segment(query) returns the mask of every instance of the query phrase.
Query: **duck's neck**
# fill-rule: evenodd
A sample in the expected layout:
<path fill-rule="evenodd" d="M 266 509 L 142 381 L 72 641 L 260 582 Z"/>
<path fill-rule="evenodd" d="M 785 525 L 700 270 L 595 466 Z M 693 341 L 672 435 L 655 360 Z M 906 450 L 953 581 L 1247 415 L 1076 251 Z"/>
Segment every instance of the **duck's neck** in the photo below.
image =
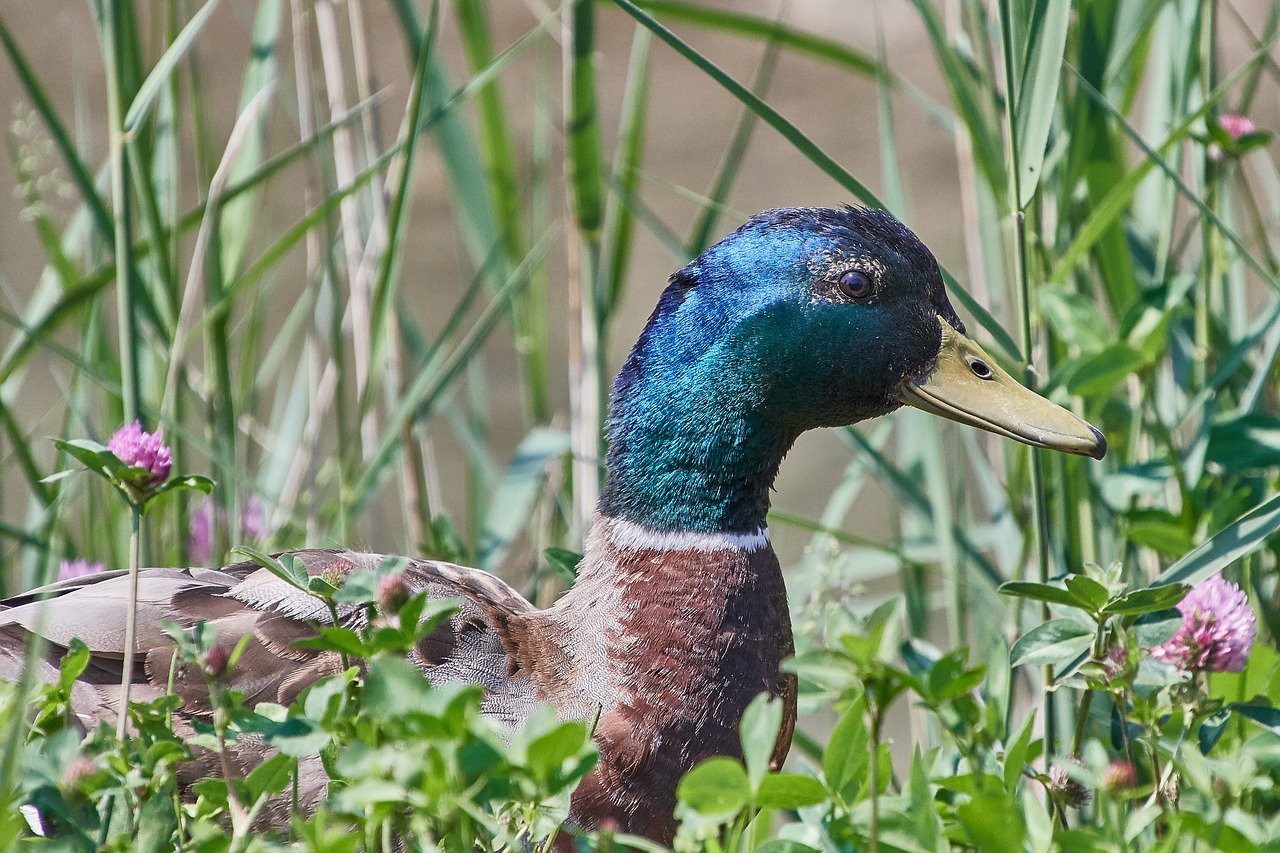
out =
<path fill-rule="evenodd" d="M 599 504 L 600 516 L 620 519 L 657 532 L 756 534 L 764 528 L 769 504 L 769 492 L 782 459 L 796 435 L 761 418 L 758 392 L 747 384 L 719 375 L 704 362 L 689 366 L 687 372 L 664 370 L 660 376 L 650 363 L 634 368 L 638 356 L 634 353 L 615 390 L 609 429 L 608 473 Z M 628 377 L 627 369 L 638 370 Z"/>

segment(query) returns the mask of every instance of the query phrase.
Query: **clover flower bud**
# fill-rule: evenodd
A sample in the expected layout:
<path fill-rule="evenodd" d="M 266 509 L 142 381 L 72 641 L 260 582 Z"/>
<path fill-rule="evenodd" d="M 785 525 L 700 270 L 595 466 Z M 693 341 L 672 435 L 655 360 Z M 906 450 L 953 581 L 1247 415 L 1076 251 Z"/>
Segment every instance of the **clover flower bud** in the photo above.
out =
<path fill-rule="evenodd" d="M 1109 646 L 1102 664 L 1108 680 L 1114 680 L 1125 672 L 1128 661 L 1128 650 L 1123 643 L 1116 643 Z"/>
<path fill-rule="evenodd" d="M 135 421 L 117 431 L 105 445 L 126 465 L 145 469 L 149 475 L 135 484 L 141 488 L 153 489 L 163 484 L 169 476 L 172 463 L 171 450 L 163 441 L 162 432 L 150 433 L 143 430 L 140 421 Z"/>
<path fill-rule="evenodd" d="M 1177 606 L 1185 621 L 1172 638 L 1150 650 L 1151 656 L 1186 671 L 1241 672 L 1249 658 L 1256 633 L 1256 620 L 1245 593 L 1241 588 L 1217 574 L 1198 583 Z"/>
<path fill-rule="evenodd" d="M 217 643 L 208 649 L 203 656 L 201 663 L 202 668 L 207 676 L 214 680 L 221 678 L 227 671 L 230 660 L 231 651 L 230 647 L 223 643 Z"/>
<path fill-rule="evenodd" d="M 1092 799 L 1092 794 L 1084 784 L 1071 778 L 1062 765 L 1054 764 L 1049 770 L 1049 792 L 1052 797 L 1063 806 L 1078 809 L 1088 806 Z"/>
<path fill-rule="evenodd" d="M 392 616 L 397 615 L 411 596 L 411 592 L 402 575 L 398 573 L 384 575 L 379 581 L 376 593 L 376 603 L 378 607 L 385 615 Z"/>
<path fill-rule="evenodd" d="M 1136 788 L 1138 783 L 1136 768 L 1132 762 L 1122 759 L 1118 759 L 1111 762 L 1103 772 L 1102 777 L 1102 787 L 1110 793 L 1122 793 Z"/>

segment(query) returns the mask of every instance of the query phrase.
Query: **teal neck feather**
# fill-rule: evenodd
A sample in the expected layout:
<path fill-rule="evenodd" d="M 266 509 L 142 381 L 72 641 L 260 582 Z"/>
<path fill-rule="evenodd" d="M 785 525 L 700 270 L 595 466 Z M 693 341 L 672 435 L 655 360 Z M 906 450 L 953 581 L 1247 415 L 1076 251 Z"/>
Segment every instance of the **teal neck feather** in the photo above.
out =
<path fill-rule="evenodd" d="M 762 416 L 762 388 L 729 367 L 741 357 L 739 336 L 733 333 L 735 318 L 697 289 L 707 272 L 696 263 L 674 277 L 615 383 L 610 420 L 609 472 L 600 503 L 603 515 L 623 518 L 654 530 L 751 533 L 763 528 L 768 507 L 768 491 L 795 434 Z"/>

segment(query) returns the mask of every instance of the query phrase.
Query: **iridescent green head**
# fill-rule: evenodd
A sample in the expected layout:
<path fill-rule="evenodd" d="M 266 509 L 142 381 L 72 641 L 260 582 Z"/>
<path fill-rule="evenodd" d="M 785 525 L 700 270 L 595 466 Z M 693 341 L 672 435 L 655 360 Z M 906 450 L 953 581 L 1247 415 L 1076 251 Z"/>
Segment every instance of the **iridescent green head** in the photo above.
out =
<path fill-rule="evenodd" d="M 782 457 L 800 432 L 817 427 L 843 425 L 882 415 L 906 403 L 1039 446 L 1100 457 L 1106 447 L 1101 435 L 1082 420 L 1015 383 L 964 334 L 964 327 L 948 300 L 934 257 L 910 230 L 885 212 L 846 207 L 839 209 L 780 209 L 760 214 L 674 275 L 615 383 L 610 423 L 609 473 L 600 511 L 659 529 L 746 532 L 763 526 L 770 486 Z"/>

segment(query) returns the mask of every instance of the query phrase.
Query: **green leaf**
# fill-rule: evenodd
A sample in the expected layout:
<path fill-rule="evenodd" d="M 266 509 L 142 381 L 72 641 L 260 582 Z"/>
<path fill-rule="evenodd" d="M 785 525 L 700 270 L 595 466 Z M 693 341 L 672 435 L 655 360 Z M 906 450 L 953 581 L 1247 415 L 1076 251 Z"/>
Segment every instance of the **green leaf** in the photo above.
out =
<path fill-rule="evenodd" d="M 1003 772 L 1003 779 L 1006 791 L 1013 793 L 1016 789 L 1018 782 L 1022 778 L 1024 766 L 1028 761 L 1035 717 L 1034 709 L 1028 716 L 1021 730 L 1005 753 Z"/>
<path fill-rule="evenodd" d="M 283 755 L 296 758 L 316 754 L 330 744 L 331 735 L 316 722 L 308 717 L 295 716 L 289 718 L 266 734 L 266 741 Z"/>
<path fill-rule="evenodd" d="M 975 848 L 986 853 L 1022 853 L 1026 834 L 1026 824 L 1017 803 L 1002 789 L 992 790 L 984 789 L 974 793 L 971 799 L 956 809 L 957 817 Z"/>
<path fill-rule="evenodd" d="M 364 699 L 365 712 L 373 719 L 389 720 L 397 716 L 419 712 L 427 704 L 432 688 L 418 668 L 405 659 L 379 656 L 370 665 L 366 680 Z"/>
<path fill-rule="evenodd" d="M 781 668 L 824 689 L 836 691 L 842 690 L 857 682 L 857 672 L 853 662 L 846 656 L 828 650 L 819 650 L 801 654 L 784 662 Z"/>
<path fill-rule="evenodd" d="M 175 834 L 178 829 L 177 805 L 172 797 L 159 794 L 154 794 L 142 800 L 137 814 L 137 833 L 129 847 L 139 853 L 158 853 L 175 849 Z"/>
<path fill-rule="evenodd" d="M 124 118 L 123 126 L 125 134 L 133 134 L 138 128 L 156 97 L 169 81 L 176 66 L 194 44 L 197 36 L 221 0 L 209 0 L 206 4 L 191 18 L 166 49 L 139 88 Z"/>
<path fill-rule="evenodd" d="M 577 721 L 560 724 L 530 741 L 527 747 L 526 757 L 527 765 L 540 780 L 551 780 L 562 774 L 566 764 L 578 756 L 589 742 L 589 738 L 585 724 Z"/>
<path fill-rule="evenodd" d="M 577 570 L 583 559 L 583 555 L 577 552 L 562 548 L 553 547 L 543 550 L 543 556 L 547 563 L 556 573 L 560 578 L 571 586 L 576 579 Z"/>
<path fill-rule="evenodd" d="M 1067 389 L 1070 394 L 1087 397 L 1102 396 L 1110 392 L 1117 383 L 1146 367 L 1149 362 L 1144 354 L 1125 343 L 1114 343 L 1095 355 L 1086 358 L 1077 364 L 1067 380 Z"/>
<path fill-rule="evenodd" d="M 1280 494 L 1256 507 L 1212 536 L 1192 552 L 1168 568 L 1153 582 L 1152 586 L 1181 582 L 1192 585 L 1218 572 L 1262 546 L 1270 535 L 1280 528 Z"/>
<path fill-rule="evenodd" d="M 696 766 L 682 778 L 677 788 L 677 799 L 705 817 L 727 817 L 738 813 L 750 800 L 750 783 L 745 769 L 739 761 L 725 756 L 718 756 L 706 760 Z"/>
<path fill-rule="evenodd" d="M 1011 665 L 1049 665 L 1058 666 L 1067 664 L 1089 648 L 1095 634 L 1090 627 L 1065 619 L 1053 619 L 1032 629 L 1015 643 L 1010 652 Z"/>
<path fill-rule="evenodd" d="M 998 593 L 1031 600 L 1058 604 L 1076 608 L 1080 608 L 1080 603 L 1072 593 L 1062 588 L 1046 584 L 1031 582 L 1012 581 L 999 585 Z"/>
<path fill-rule="evenodd" d="M 59 664 L 59 676 L 58 683 L 61 690 L 65 692 L 70 691 L 73 685 L 85 671 L 91 658 L 91 653 L 85 642 L 78 638 L 73 638 L 68 645 L 67 650 Z"/>
<path fill-rule="evenodd" d="M 1194 547 L 1192 536 L 1180 522 L 1172 520 L 1146 519 L 1131 522 L 1125 530 L 1125 535 L 1128 540 L 1138 545 L 1150 548 L 1166 555 L 1184 555 Z"/>
<path fill-rule="evenodd" d="M 294 648 L 324 651 L 330 651 L 360 657 L 366 656 L 367 650 L 359 635 L 347 628 L 336 628 L 316 625 L 317 637 L 297 640 L 291 644 Z"/>
<path fill-rule="evenodd" d="M 1167 610 L 1177 604 L 1185 595 L 1189 588 L 1180 584 L 1171 584 L 1159 587 L 1151 587 L 1126 593 L 1107 604 L 1102 611 L 1103 615 L 1133 615 Z"/>
<path fill-rule="evenodd" d="M 755 853 L 820 853 L 817 849 L 803 844 L 799 842 L 785 839 L 771 839 L 755 848 Z"/>
<path fill-rule="evenodd" d="M 1060 86 L 1060 78 L 1072 4 L 1067 0 L 1041 0 L 1036 3 L 1028 36 L 1025 63 L 1016 100 L 1016 128 L 1018 166 L 1019 208 L 1025 208 L 1034 196 L 1039 183 L 1050 129 Z"/>
<path fill-rule="evenodd" d="M 1092 613 L 1096 613 L 1108 602 L 1109 594 L 1107 588 L 1097 581 L 1084 575 L 1075 574 L 1068 576 L 1065 580 L 1065 585 L 1082 607 Z"/>
<path fill-rule="evenodd" d="M 931 685 L 932 699 L 936 702 L 945 702 L 968 693 L 981 685 L 986 677 L 986 665 L 979 666 L 959 674 L 943 683 L 935 683 L 931 677 Z"/>
<path fill-rule="evenodd" d="M 860 697 L 838 721 L 823 752 L 822 760 L 823 774 L 830 789 L 846 804 L 852 804 L 856 799 L 867 772 L 869 735 L 863 718 L 865 713 L 865 699 Z"/>
<path fill-rule="evenodd" d="M 821 782 L 813 778 L 796 774 L 784 773 L 766 775 L 759 784 L 754 803 L 761 809 L 795 809 L 818 804 L 826 799 L 827 791 Z"/>
<path fill-rule="evenodd" d="M 278 558 L 270 556 L 249 546 L 241 545 L 231 550 L 233 554 L 237 553 L 247 557 L 282 580 L 300 590 L 308 592 L 308 582 L 310 577 L 302 560 L 292 553 L 282 553 Z"/>
<path fill-rule="evenodd" d="M 757 791 L 768 770 L 781 726 L 784 708 L 782 701 L 766 693 L 761 693 L 755 697 L 744 712 L 739 729 L 744 759 L 752 791 Z"/>
<path fill-rule="evenodd" d="M 1139 618 L 1133 625 L 1135 641 L 1140 648 L 1148 649 L 1166 642 L 1175 635 L 1184 622 L 1184 616 L 1175 608 L 1146 613 Z"/>
<path fill-rule="evenodd" d="M 64 440 L 53 437 L 52 442 L 61 450 L 92 471 L 112 475 L 117 471 L 125 467 L 115 454 L 99 443 L 83 439 Z"/>
<path fill-rule="evenodd" d="M 168 480 L 149 494 L 147 503 L 161 495 L 176 491 L 197 491 L 207 495 L 211 493 L 215 486 L 215 482 L 207 477 L 199 475 L 179 475 Z"/>
<path fill-rule="evenodd" d="M 1270 467 L 1280 464 L 1280 418 L 1260 413 L 1248 413 L 1237 417 L 1225 419 L 1212 425 L 1206 458 L 1229 472 L 1239 472 Z"/>
<path fill-rule="evenodd" d="M 243 780 L 253 802 L 262 797 L 274 795 L 284 791 L 297 767 L 296 758 L 278 753 L 269 757 L 256 767 Z"/>
<path fill-rule="evenodd" d="M 1280 733 L 1280 710 L 1270 705 L 1257 701 L 1252 702 L 1234 702 L 1227 705 L 1231 710 L 1270 730 Z"/>
<path fill-rule="evenodd" d="M 1196 734 L 1198 746 L 1202 755 L 1208 755 L 1224 734 L 1231 715 L 1227 709 L 1222 709 L 1205 719 L 1198 728 Z"/>

